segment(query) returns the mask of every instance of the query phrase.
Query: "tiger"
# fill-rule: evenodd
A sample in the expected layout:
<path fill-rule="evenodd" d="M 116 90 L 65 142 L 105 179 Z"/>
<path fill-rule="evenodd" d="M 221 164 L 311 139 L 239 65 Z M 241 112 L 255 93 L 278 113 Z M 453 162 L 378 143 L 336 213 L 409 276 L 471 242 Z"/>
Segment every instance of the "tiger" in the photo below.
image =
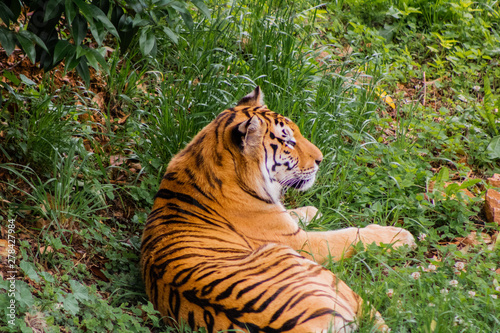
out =
<path fill-rule="evenodd" d="M 302 135 L 297 125 L 287 118 L 265 107 L 261 89 L 257 86 L 252 92 L 241 99 L 236 106 L 222 112 L 196 135 L 188 145 L 169 161 L 143 231 L 141 249 L 142 276 L 148 298 L 169 325 L 187 324 L 193 331 L 204 327 L 207 332 L 237 332 L 262 333 L 353 332 L 363 309 L 370 308 L 348 285 L 323 266 L 329 259 L 338 260 L 352 255 L 356 244 L 392 244 L 393 248 L 405 245 L 415 247 L 414 238 L 410 232 L 398 227 L 372 225 L 362 228 L 352 227 L 335 231 L 311 232 L 304 231 L 297 222 L 303 218 L 307 223 L 319 214 L 315 207 L 309 206 L 287 210 L 282 202 L 283 194 L 291 187 L 303 192 L 313 185 L 323 156 L 320 150 Z M 375 328 L 381 332 L 387 329 L 382 316 L 375 309 L 369 311 Z"/>

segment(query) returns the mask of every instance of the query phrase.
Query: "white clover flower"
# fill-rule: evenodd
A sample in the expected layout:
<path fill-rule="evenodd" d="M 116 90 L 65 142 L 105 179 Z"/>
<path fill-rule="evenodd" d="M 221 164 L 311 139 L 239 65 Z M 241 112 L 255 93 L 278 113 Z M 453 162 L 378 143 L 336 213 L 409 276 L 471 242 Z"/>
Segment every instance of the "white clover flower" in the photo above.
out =
<path fill-rule="evenodd" d="M 389 298 L 390 296 L 390 299 L 393 295 L 393 289 L 388 289 L 386 293 Z"/>
<path fill-rule="evenodd" d="M 474 85 L 472 89 L 477 92 L 479 92 L 481 88 L 480 86 L 476 85 L 475 87 Z"/>
<path fill-rule="evenodd" d="M 428 269 L 427 267 L 427 271 L 428 271 L 432 272 L 437 270 L 437 266 L 436 266 L 433 264 L 429 264 Z"/>
<path fill-rule="evenodd" d="M 458 281 L 456 280 L 451 280 L 450 282 L 449 280 L 449 285 L 453 287 L 456 287 L 458 285 Z"/>
<path fill-rule="evenodd" d="M 494 289 L 499 292 L 500 292 L 500 286 L 498 286 Z"/>
<path fill-rule="evenodd" d="M 465 268 L 465 264 L 462 262 L 456 262 L 454 266 L 456 268 L 459 270 L 463 270 Z"/>
<path fill-rule="evenodd" d="M 490 297 L 494 299 L 498 299 L 498 295 L 494 294 L 491 294 Z"/>
<path fill-rule="evenodd" d="M 420 272 L 415 272 L 411 274 L 411 277 L 416 280 L 420 278 Z"/>
<path fill-rule="evenodd" d="M 418 237 L 418 240 L 421 242 L 423 242 L 427 236 L 425 233 L 420 233 Z"/>
<path fill-rule="evenodd" d="M 468 293 L 470 297 L 474 297 L 476 294 L 476 292 L 474 291 L 468 291 Z"/>
<path fill-rule="evenodd" d="M 447 289 L 441 289 L 440 292 L 442 294 L 448 294 L 449 292 L 449 290 Z"/>
<path fill-rule="evenodd" d="M 435 307 L 435 304 L 433 303 L 429 303 L 428 306 L 431 307 Z"/>

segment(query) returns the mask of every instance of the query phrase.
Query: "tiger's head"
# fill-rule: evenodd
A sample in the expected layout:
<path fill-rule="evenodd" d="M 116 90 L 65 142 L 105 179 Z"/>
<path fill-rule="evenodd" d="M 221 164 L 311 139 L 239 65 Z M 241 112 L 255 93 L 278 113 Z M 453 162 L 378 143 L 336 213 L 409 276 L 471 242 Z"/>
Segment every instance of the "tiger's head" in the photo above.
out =
<path fill-rule="evenodd" d="M 270 204 L 279 204 L 285 189 L 292 187 L 299 190 L 306 190 L 313 185 L 319 165 L 323 158 L 322 154 L 318 148 L 302 136 L 298 127 L 291 120 L 268 109 L 264 104 L 261 89 L 257 86 L 254 91 L 241 99 L 237 106 L 224 111 L 193 138 L 186 148 L 173 158 L 164 177 L 165 187 L 168 182 L 174 182 L 186 192 L 190 188 L 205 198 L 213 198 L 216 191 L 220 191 L 223 197 L 233 202 L 246 203 L 248 195 Z"/>
<path fill-rule="evenodd" d="M 273 203 L 278 203 L 284 189 L 291 187 L 300 190 L 307 190 L 314 184 L 319 165 L 323 158 L 321 151 L 309 141 L 303 137 L 297 125 L 289 119 L 270 110 L 264 105 L 263 96 L 260 87 L 256 87 L 254 91 L 240 100 L 236 107 L 223 112 L 222 117 L 228 117 L 232 119 L 226 133 L 230 136 L 230 140 L 232 144 L 229 148 L 232 153 L 236 169 L 242 171 L 237 174 L 244 184 L 253 184 L 252 188 L 260 198 Z"/>

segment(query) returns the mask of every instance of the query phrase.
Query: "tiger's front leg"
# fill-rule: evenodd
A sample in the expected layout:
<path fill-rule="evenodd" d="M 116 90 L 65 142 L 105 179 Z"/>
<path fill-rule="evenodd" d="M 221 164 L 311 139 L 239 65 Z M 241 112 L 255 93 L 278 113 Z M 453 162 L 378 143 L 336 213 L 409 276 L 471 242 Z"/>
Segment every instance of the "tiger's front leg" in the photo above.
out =
<path fill-rule="evenodd" d="M 319 212 L 317 208 L 313 206 L 303 206 L 305 207 L 301 207 L 294 209 L 287 210 L 287 211 L 290 215 L 297 223 L 298 224 L 302 223 L 305 227 L 306 226 L 313 220 L 322 216 L 323 215 Z"/>
<path fill-rule="evenodd" d="M 343 258 L 352 256 L 354 252 L 354 247 L 360 242 L 366 246 L 373 243 L 377 245 L 384 244 L 391 244 L 395 248 L 406 245 L 413 248 L 416 244 L 413 235 L 405 229 L 389 226 L 381 226 L 373 224 L 363 228 L 349 228 L 331 231 L 321 232 L 305 232 L 305 239 L 302 246 L 303 254 L 308 254 L 312 259 L 321 264 L 330 258 L 337 261 Z"/>

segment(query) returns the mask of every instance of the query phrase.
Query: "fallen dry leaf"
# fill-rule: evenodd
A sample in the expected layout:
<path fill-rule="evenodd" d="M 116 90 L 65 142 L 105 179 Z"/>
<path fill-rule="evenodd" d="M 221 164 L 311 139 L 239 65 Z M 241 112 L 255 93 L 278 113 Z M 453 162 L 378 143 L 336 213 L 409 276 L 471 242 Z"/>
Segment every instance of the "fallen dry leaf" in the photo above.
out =
<path fill-rule="evenodd" d="M 1 255 L 2 259 L 6 259 L 8 256 L 8 241 L 4 239 L 0 239 L 0 257 Z"/>
<path fill-rule="evenodd" d="M 120 166 L 126 163 L 126 159 L 124 156 L 120 155 L 114 155 L 110 156 L 110 166 Z"/>
<path fill-rule="evenodd" d="M 103 92 L 99 92 L 92 98 L 92 102 L 96 104 L 100 110 L 105 110 L 105 103 L 104 94 Z"/>
<path fill-rule="evenodd" d="M 129 118 L 130 114 L 128 115 L 126 115 L 118 120 L 118 124 L 122 125 L 123 124 L 125 123 L 128 118 Z"/>
<path fill-rule="evenodd" d="M 54 252 L 53 248 L 50 246 L 44 246 L 40 247 L 40 252 L 41 254 L 45 254 Z"/>
<path fill-rule="evenodd" d="M 94 266 L 93 265 L 90 269 L 92 273 L 93 274 L 98 278 L 105 282 L 109 282 L 109 280 L 105 275 L 98 267 Z"/>
<path fill-rule="evenodd" d="M 487 246 L 489 250 L 493 250 L 495 247 L 498 240 L 497 238 L 498 232 L 497 232 L 490 236 L 490 235 L 486 233 L 479 233 L 478 235 L 476 231 L 472 231 L 467 237 L 458 237 L 449 243 L 451 244 L 460 245 L 464 245 L 459 251 L 465 254 L 472 248 L 482 244 Z M 500 247 L 500 242 L 499 245 Z"/>

